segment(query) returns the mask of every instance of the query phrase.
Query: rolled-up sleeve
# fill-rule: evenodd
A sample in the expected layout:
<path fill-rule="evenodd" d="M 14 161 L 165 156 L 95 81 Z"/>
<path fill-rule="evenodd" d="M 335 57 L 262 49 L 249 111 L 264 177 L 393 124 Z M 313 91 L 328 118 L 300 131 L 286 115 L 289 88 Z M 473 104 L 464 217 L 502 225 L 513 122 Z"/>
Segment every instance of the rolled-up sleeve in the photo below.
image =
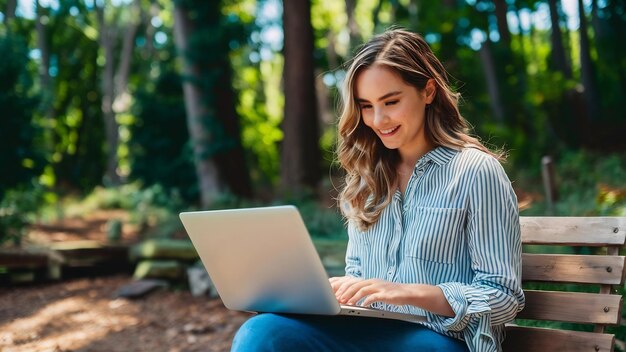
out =
<path fill-rule="evenodd" d="M 516 315 L 524 306 L 524 296 L 521 286 L 521 239 L 517 201 L 510 182 L 499 162 L 492 158 L 486 158 L 477 171 L 468 198 L 468 218 L 466 229 L 468 245 L 474 277 L 471 284 L 449 282 L 438 284 L 455 313 L 455 317 L 431 316 L 449 331 L 461 331 L 471 351 L 499 351 L 499 345 L 492 334 L 492 326 L 499 325 L 512 321 Z"/>
<path fill-rule="evenodd" d="M 358 231 L 351 224 L 348 228 L 348 232 L 349 240 L 347 245 L 345 261 L 346 262 L 345 271 L 346 276 L 350 276 L 358 278 L 362 277 L 362 267 L 361 256 L 359 253 L 359 247 L 356 242 L 359 240 L 355 237 L 359 235 Z"/>

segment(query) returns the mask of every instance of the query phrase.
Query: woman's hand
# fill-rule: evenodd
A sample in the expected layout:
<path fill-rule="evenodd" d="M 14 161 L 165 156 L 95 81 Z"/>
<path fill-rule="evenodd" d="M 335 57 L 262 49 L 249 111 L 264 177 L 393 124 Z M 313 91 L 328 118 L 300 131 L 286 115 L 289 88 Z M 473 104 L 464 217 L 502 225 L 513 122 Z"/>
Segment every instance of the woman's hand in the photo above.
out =
<path fill-rule="evenodd" d="M 411 305 L 422 308 L 437 314 L 449 317 L 455 316 L 455 314 L 439 287 L 431 285 L 421 284 L 410 284 L 396 283 L 378 279 L 371 279 L 365 280 L 347 276 L 335 277 L 329 279 L 332 288 L 338 301 L 343 304 L 356 305 L 361 299 L 365 298 L 360 305 L 367 307 L 376 302 L 382 302 L 394 305 Z"/>
<path fill-rule="evenodd" d="M 349 276 L 344 276 L 340 277 L 333 277 L 329 279 L 332 288 L 338 301 L 341 303 L 346 303 L 342 302 L 341 298 L 344 292 L 352 285 L 358 282 L 363 281 L 363 279 L 353 277 Z"/>
<path fill-rule="evenodd" d="M 366 280 L 345 276 L 343 277 L 334 277 L 329 280 L 334 291 L 338 301 L 343 304 L 354 305 L 362 299 L 365 298 L 361 305 L 368 306 L 375 302 L 383 302 L 389 304 L 399 305 L 410 304 L 417 300 L 419 292 L 416 287 L 410 288 L 414 285 L 395 283 L 379 279 L 370 279 Z"/>

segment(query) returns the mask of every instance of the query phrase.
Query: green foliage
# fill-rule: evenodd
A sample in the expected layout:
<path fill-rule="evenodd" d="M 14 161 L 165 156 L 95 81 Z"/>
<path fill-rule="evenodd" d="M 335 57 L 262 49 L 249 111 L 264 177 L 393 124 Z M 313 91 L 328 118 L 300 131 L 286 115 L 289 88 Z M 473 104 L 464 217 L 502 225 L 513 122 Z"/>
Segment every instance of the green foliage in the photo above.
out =
<path fill-rule="evenodd" d="M 203 99 L 208 111 L 202 117 L 202 122 L 211 133 L 211 140 L 202 144 L 203 151 L 200 157 L 207 158 L 224 153 L 238 146 L 240 136 L 233 136 L 225 125 L 224 119 L 220 118 L 220 114 L 227 114 L 227 110 L 234 107 L 223 106 L 224 101 L 220 101 L 220 97 L 225 98 L 225 92 L 232 90 L 231 71 L 229 53 L 233 47 L 239 47 L 246 37 L 246 27 L 242 24 L 237 16 L 231 15 L 223 16 L 221 12 L 222 1 L 208 1 L 178 0 L 179 5 L 187 9 L 194 28 L 187 40 L 188 48 L 182 55 L 198 68 L 198 75 L 194 77 L 182 77 L 200 88 L 203 94 Z"/>
<path fill-rule="evenodd" d="M 288 195 L 279 201 L 275 202 L 276 205 L 283 204 L 293 205 L 297 207 L 312 238 L 339 239 L 345 239 L 347 242 L 347 235 L 344 222 L 337 208 L 323 205 L 319 200 L 315 198 L 313 193 L 309 191 L 311 193 L 303 192 L 299 194 Z"/>
<path fill-rule="evenodd" d="M 132 158 L 130 179 L 139 180 L 147 186 L 159 184 L 167 190 L 179 192 L 185 200 L 190 202 L 198 198 L 198 188 L 192 153 L 190 145 L 182 92 L 181 81 L 178 75 L 170 71 L 165 71 L 157 78 L 156 85 L 152 91 L 147 88 L 141 89 L 137 94 L 137 102 L 135 106 L 136 122 L 131 126 L 130 130 L 133 137 L 131 143 Z"/>
<path fill-rule="evenodd" d="M 299 205 L 299 209 L 309 232 L 313 238 L 321 238 L 344 239 L 347 241 L 347 235 L 343 219 L 336 208 L 327 208 L 322 206 L 316 202 L 311 202 Z"/>
<path fill-rule="evenodd" d="M 250 155 L 249 159 L 252 179 L 258 187 L 277 184 L 278 179 L 280 158 L 277 144 L 284 138 L 280 125 L 283 115 L 284 99 L 280 91 L 283 61 L 281 57 L 277 55 L 270 61 L 247 64 L 248 59 L 243 57 L 246 51 L 234 56 L 235 62 L 242 68 L 234 73 L 234 86 L 239 92 L 239 104 L 237 111 L 241 118 L 242 128 L 242 144 Z"/>
<path fill-rule="evenodd" d="M 28 59 L 26 43 L 22 37 L 10 33 L 0 34 L 0 94 L 0 140 L 2 144 L 0 155 L 0 164 L 3 170 L 0 174 L 0 198 L 2 198 L 5 190 L 26 182 L 35 176 L 41 169 L 41 154 L 34 148 L 33 141 L 39 131 L 32 123 L 32 114 L 37 103 L 37 99 L 32 90 L 33 83 L 26 66 Z"/>
<path fill-rule="evenodd" d="M 344 3 L 330 0 L 313 0 L 311 6 L 315 40 L 316 76 L 332 71 L 336 79 L 319 90 L 329 106 L 325 116 L 336 116 L 337 89 L 342 73 L 341 66 L 357 43 L 395 23 L 423 33 L 449 72 L 453 86 L 464 95 L 461 110 L 483 140 L 496 147 L 503 146 L 511 152 L 510 167 L 526 173 L 531 181 L 517 183 L 524 190 L 542 194 L 537 167 L 542 154 L 560 155 L 557 166 L 561 198 L 556 213 L 564 215 L 624 215 L 624 157 L 579 151 L 593 138 L 598 151 L 623 151 L 624 140 L 619 134 L 626 122 L 621 106 L 626 88 L 626 64 L 623 46 L 616 45 L 625 34 L 624 7 L 619 1 L 598 2 L 596 22 L 590 22 L 591 51 L 599 94 L 600 113 L 584 122 L 579 115 L 583 107 L 578 30 L 562 30 L 566 56 L 571 59 L 573 78 L 568 78 L 549 63 L 553 50 L 548 29 L 521 27 L 511 33 L 511 46 L 488 35 L 495 30 L 493 2 L 384 1 L 376 18 L 372 17 L 380 1 L 372 0 L 357 1 L 354 16 L 356 28 L 350 29 Z M 33 50 L 38 47 L 34 20 L 18 16 L 9 25 L 0 22 L 0 105 L 3 117 L 0 121 L 0 163 L 6 171 L 0 174 L 0 194 L 38 176 L 39 182 L 56 190 L 88 192 L 102 181 L 105 145 L 102 115 L 101 76 L 104 68 L 95 8 L 81 1 L 66 1 L 55 7 L 43 5 L 46 28 L 45 40 L 50 52 L 50 86 L 37 85 L 42 61 Z M 195 27 L 186 57 L 199 66 L 201 77 L 192 80 L 206 91 L 205 101 L 209 107 L 206 120 L 216 139 L 207 147 L 204 156 L 228 151 L 237 145 L 237 136 L 226 134 L 227 127 L 220 121 L 226 106 L 237 108 L 242 140 L 256 192 L 270 199 L 279 176 L 279 144 L 283 137 L 280 125 L 285 100 L 280 88 L 283 63 L 279 45 L 270 47 L 264 35 L 281 25 L 280 13 L 269 17 L 258 10 L 272 1 L 236 0 L 211 1 L 181 0 L 177 2 L 190 10 Z M 163 219 L 170 206 L 154 206 L 150 197 L 176 198 L 187 205 L 197 199 L 198 188 L 186 123 L 179 70 L 173 43 L 173 3 L 141 1 L 144 18 L 137 34 L 128 88 L 133 106 L 132 112 L 120 116 L 122 141 L 130 146 L 119 155 L 130 160 L 130 181 L 139 181 L 134 190 L 94 190 L 100 206 L 130 209 L 139 205 L 161 215 L 146 217 Z M 501 122 L 492 113 L 485 75 L 485 61 L 476 44 L 475 33 L 484 33 L 489 45 L 506 114 Z M 339 215 L 311 210 L 312 233 L 333 237 L 343 229 Z M 122 23 L 136 14 L 134 7 L 106 2 L 109 23 Z M 320 142 L 325 152 L 323 162 L 332 164 L 336 126 L 327 123 Z M 519 16 L 520 11 L 534 11 L 546 1 L 509 2 L 509 16 Z M 213 207 L 259 205 L 260 201 L 244 201 L 226 193 Z M 526 214 L 545 214 L 545 204 L 537 202 Z M 223 99 L 226 90 L 232 89 L 238 99 Z M 598 130 L 605 131 L 615 138 L 598 138 Z M 304 200 L 304 214 L 310 212 Z M 165 40 L 156 40 L 155 31 Z M 141 202 L 133 198 L 147 197 Z"/>
<path fill-rule="evenodd" d="M 605 155 L 581 151 L 579 152 L 566 152 L 557 163 L 557 173 L 560 199 L 557 205 L 557 214 L 568 215 L 602 215 L 607 216 L 624 214 L 626 207 L 626 202 L 624 198 L 608 196 L 606 189 L 612 189 L 624 193 L 626 185 L 624 183 L 626 176 L 626 155 L 613 154 L 604 156 Z"/>
<path fill-rule="evenodd" d="M 184 207 L 184 202 L 180 194 L 175 191 L 169 191 L 158 184 L 143 188 L 140 183 L 137 182 L 116 187 L 112 187 L 106 188 L 98 186 L 88 195 L 82 200 L 63 205 L 64 209 L 64 215 L 69 216 L 80 216 L 99 209 L 120 209 L 129 210 L 131 217 L 131 221 L 137 224 L 142 228 L 149 226 L 155 226 L 178 216 L 178 214 Z"/>
<path fill-rule="evenodd" d="M 87 191 L 101 182 L 105 164 L 105 140 L 101 106 L 101 93 L 102 63 L 99 52 L 98 32 L 95 28 L 95 10 L 79 2 L 62 2 L 57 10 L 50 8 L 42 8 L 47 19 L 45 40 L 48 47 L 50 59 L 50 87 L 40 86 L 41 92 L 44 98 L 35 116 L 35 124 L 43 127 L 43 133 L 38 136 L 39 143 L 46 152 L 47 166 L 51 167 L 47 175 L 54 175 L 54 187 Z M 72 15 L 72 8 L 78 11 Z M 41 62 L 36 62 L 40 68 Z"/>
<path fill-rule="evenodd" d="M 624 182 L 626 175 L 626 156 L 621 154 L 605 154 L 583 151 L 566 151 L 556 160 L 555 167 L 556 184 L 559 197 L 555 205 L 556 216 L 624 216 L 626 212 L 626 186 Z M 539 172 L 534 175 L 511 170 L 512 174 L 519 175 L 511 179 L 517 179 L 526 178 L 520 182 L 523 191 L 530 192 L 543 193 Z M 521 215 L 545 215 L 547 211 L 547 204 L 543 201 L 538 201 L 530 208 L 523 211 Z"/>
<path fill-rule="evenodd" d="M 24 234 L 27 228 L 34 220 L 35 214 L 43 200 L 43 191 L 42 187 L 32 186 L 29 188 L 22 187 L 22 188 L 6 191 L 0 202 L 0 245 L 6 242 L 11 242 L 16 245 L 19 245 Z"/>

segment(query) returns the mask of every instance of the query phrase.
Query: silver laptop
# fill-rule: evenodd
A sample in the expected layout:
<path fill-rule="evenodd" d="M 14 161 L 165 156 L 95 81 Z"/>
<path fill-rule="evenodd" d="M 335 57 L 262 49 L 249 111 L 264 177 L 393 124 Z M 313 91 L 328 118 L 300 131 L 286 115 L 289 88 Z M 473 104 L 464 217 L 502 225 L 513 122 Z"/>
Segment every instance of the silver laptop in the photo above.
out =
<path fill-rule="evenodd" d="M 293 206 L 272 207 L 192 212 L 181 213 L 180 218 L 220 296 L 225 306 L 233 310 L 261 312 L 330 315 L 349 315 L 397 319 L 412 322 L 428 321 L 425 316 L 397 313 L 362 307 L 340 305 L 336 299 L 321 261 L 316 251 L 298 210 Z"/>

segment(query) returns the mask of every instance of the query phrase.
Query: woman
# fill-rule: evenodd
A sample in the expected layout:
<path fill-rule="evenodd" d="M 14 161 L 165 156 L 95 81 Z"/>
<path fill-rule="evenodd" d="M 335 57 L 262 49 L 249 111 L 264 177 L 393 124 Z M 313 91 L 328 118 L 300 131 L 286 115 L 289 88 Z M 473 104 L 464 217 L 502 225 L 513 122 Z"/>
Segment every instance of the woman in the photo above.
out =
<path fill-rule="evenodd" d="M 427 315 L 429 322 L 419 325 L 385 320 L 260 315 L 248 321 L 240 330 L 233 343 L 233 350 L 330 350 L 499 351 L 504 337 L 504 324 L 512 320 L 525 304 L 521 285 L 521 245 L 517 204 L 511 185 L 498 160 L 501 156 L 493 153 L 467 133 L 467 123 L 458 111 L 459 95 L 451 90 L 445 70 L 421 36 L 396 28 L 374 37 L 359 50 L 348 69 L 343 90 L 343 110 L 339 123 L 338 160 L 346 172 L 345 186 L 339 197 L 342 212 L 347 220 L 349 240 L 346 258 L 346 276 L 329 279 L 340 303 L 357 304 L 387 310 Z"/>

